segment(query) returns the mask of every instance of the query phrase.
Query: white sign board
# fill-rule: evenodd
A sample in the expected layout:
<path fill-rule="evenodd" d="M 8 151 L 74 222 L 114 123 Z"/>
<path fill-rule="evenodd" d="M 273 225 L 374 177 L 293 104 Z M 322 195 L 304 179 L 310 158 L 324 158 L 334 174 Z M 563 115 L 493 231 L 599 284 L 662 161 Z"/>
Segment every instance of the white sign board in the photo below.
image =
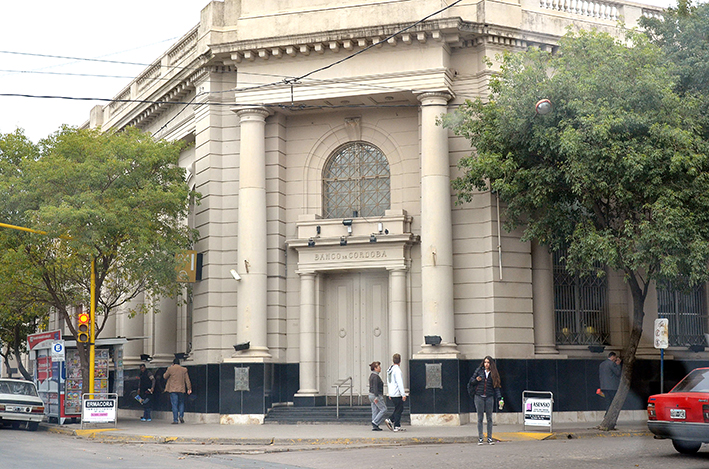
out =
<path fill-rule="evenodd" d="M 524 425 L 535 426 L 547 426 L 551 427 L 552 405 L 553 400 L 550 398 L 526 398 L 523 404 L 524 406 Z"/>
<path fill-rule="evenodd" d="M 116 420 L 117 400 L 109 398 L 107 399 L 84 399 L 82 404 L 82 423 L 98 423 L 115 422 Z"/>
<path fill-rule="evenodd" d="M 65 349 L 63 340 L 53 341 L 51 348 L 51 358 L 52 362 L 56 362 L 65 361 Z"/>
<path fill-rule="evenodd" d="M 669 336 L 668 332 L 669 328 L 669 320 L 666 318 L 655 319 L 654 326 L 654 347 L 657 349 L 664 349 L 668 348 L 669 342 Z"/>

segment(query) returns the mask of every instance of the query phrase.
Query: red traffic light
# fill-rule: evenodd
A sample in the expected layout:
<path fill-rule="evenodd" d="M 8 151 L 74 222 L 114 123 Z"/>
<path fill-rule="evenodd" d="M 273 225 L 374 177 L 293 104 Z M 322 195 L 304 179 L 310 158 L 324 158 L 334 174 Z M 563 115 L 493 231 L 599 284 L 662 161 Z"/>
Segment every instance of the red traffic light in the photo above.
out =
<path fill-rule="evenodd" d="M 90 333 L 89 335 L 90 327 L 90 315 L 87 313 L 81 313 L 78 315 L 77 334 L 77 342 L 88 343 L 90 339 Z"/>

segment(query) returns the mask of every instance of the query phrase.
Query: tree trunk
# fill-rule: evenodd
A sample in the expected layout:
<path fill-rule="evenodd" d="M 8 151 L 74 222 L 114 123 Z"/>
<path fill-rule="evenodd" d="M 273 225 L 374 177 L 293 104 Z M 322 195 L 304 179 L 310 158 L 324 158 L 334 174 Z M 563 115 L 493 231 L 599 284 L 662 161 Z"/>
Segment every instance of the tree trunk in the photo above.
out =
<path fill-rule="evenodd" d="M 26 380 L 32 380 L 33 378 L 25 368 L 22 362 L 22 354 L 21 349 L 22 339 L 20 336 L 20 326 L 15 324 L 14 343 L 12 344 L 13 352 L 16 358 L 18 370 Z"/>
<path fill-rule="evenodd" d="M 614 430 L 616 426 L 620 412 L 630 390 L 637 349 L 642 336 L 644 315 L 644 304 L 647 293 L 647 285 L 641 288 L 636 279 L 635 275 L 630 275 L 629 283 L 633 299 L 633 320 L 632 329 L 629 342 L 626 348 L 621 352 L 622 366 L 622 373 L 619 388 L 611 404 L 598 428 L 605 431 Z"/>

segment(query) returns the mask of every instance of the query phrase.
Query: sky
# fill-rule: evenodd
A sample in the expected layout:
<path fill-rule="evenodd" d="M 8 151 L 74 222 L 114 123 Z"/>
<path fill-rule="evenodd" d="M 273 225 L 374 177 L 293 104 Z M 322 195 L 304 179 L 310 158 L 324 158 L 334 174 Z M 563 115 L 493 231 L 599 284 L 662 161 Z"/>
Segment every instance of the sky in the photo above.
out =
<path fill-rule="evenodd" d="M 113 98 L 135 77 L 199 22 L 201 10 L 210 0 L 123 0 L 119 1 L 75 0 L 29 0 L 15 1 L 3 0 L 0 9 L 0 134 L 10 133 L 21 127 L 29 138 L 35 142 L 52 134 L 63 124 L 78 126 L 88 121 L 92 106 L 108 104 L 103 101 L 82 100 L 77 98 Z M 676 0 L 635 0 L 636 2 L 661 6 L 676 5 Z M 78 58 L 131 62 L 143 65 L 128 65 L 75 59 Z M 8 94 L 42 96 L 38 97 L 7 96 Z M 57 96 L 71 99 L 47 98 Z"/>

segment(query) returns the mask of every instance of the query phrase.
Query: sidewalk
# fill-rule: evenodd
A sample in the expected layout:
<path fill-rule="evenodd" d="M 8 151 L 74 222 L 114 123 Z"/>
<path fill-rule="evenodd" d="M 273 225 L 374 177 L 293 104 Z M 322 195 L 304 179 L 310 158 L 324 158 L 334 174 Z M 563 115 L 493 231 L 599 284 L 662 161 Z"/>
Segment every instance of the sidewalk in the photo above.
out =
<path fill-rule="evenodd" d="M 81 430 L 80 424 L 59 425 L 43 423 L 40 429 L 52 432 L 111 443 L 144 443 L 198 445 L 226 445 L 259 448 L 269 447 L 273 450 L 294 450 L 296 446 L 302 449 L 329 446 L 358 446 L 463 443 L 477 442 L 476 424 L 452 427 L 407 426 L 405 432 L 373 432 L 369 426 L 361 425 L 319 424 L 287 425 L 228 425 L 193 423 L 174 425 L 168 420 L 154 420 L 150 422 L 142 422 L 137 419 L 119 419 L 116 428 L 90 429 Z M 552 434 L 545 428 L 534 431 L 527 427 L 526 432 L 521 425 L 496 425 L 493 430 L 493 438 L 499 442 L 627 436 L 651 436 L 646 422 L 619 422 L 615 431 L 603 432 L 595 428 L 599 422 L 560 423 L 554 425 Z"/>

